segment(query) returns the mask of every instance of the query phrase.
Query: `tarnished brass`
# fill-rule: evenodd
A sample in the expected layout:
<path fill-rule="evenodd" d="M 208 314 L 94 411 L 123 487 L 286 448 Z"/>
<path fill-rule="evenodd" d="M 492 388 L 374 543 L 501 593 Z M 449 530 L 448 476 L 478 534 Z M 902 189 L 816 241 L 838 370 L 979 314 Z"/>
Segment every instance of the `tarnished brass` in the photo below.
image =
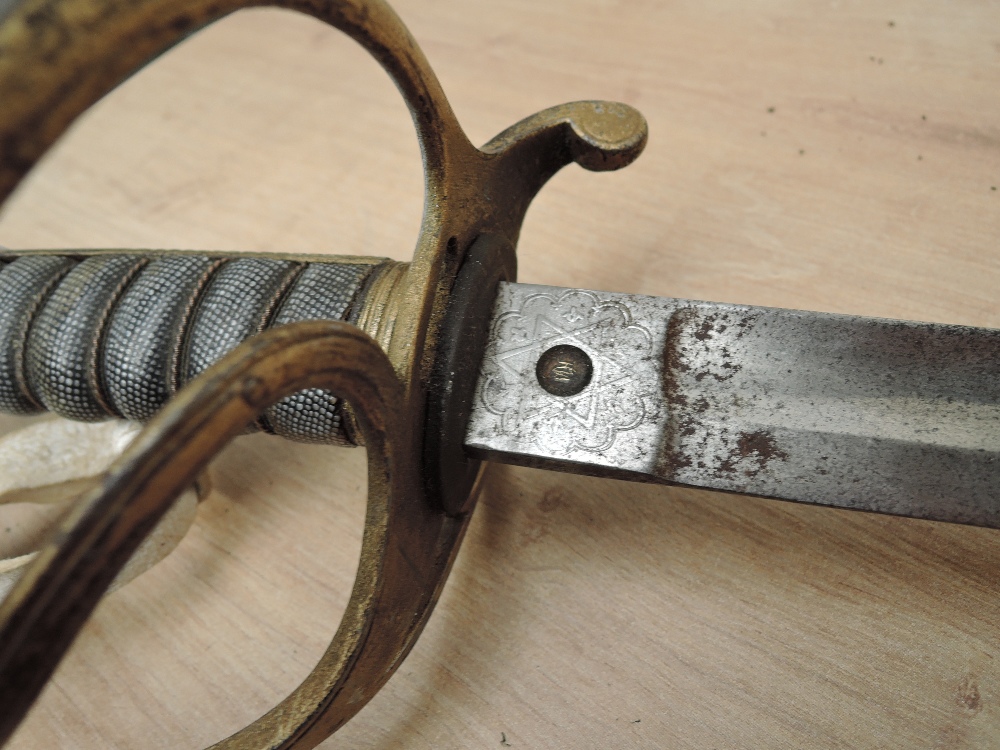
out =
<path fill-rule="evenodd" d="M 253 338 L 181 391 L 79 506 L 70 513 L 0 609 L 0 743 L 9 738 L 119 568 L 176 497 L 219 450 L 263 410 L 283 396 L 306 387 L 327 387 L 350 401 L 369 454 L 369 498 L 361 560 L 351 600 L 333 642 L 313 672 L 288 698 L 253 724 L 215 746 L 229 748 L 306 748 L 315 746 L 362 708 L 398 667 L 419 634 L 436 601 L 469 519 L 469 502 L 457 516 L 447 514 L 421 481 L 426 391 L 450 289 L 470 245 L 487 233 L 515 246 L 526 209 L 536 193 L 554 173 L 571 161 L 596 172 L 624 167 L 641 153 L 648 134 L 643 116 L 625 104 L 578 102 L 553 107 L 523 120 L 478 149 L 467 139 L 417 44 L 388 5 L 378 0 L 289 0 L 267 3 L 239 0 L 15 0 L 0 10 L 0 191 L 2 201 L 77 116 L 142 65 L 190 33 L 242 7 L 271 4 L 305 12 L 342 30 L 366 48 L 393 78 L 412 114 L 423 156 L 426 203 L 412 262 L 383 274 L 356 319 L 361 329 L 344 324 L 301 323 Z"/>

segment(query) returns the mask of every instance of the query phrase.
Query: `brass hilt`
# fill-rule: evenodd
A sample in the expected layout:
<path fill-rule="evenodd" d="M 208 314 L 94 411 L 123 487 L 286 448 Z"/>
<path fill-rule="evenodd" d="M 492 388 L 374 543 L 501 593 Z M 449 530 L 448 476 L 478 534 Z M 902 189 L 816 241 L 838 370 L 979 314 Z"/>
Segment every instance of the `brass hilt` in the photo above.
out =
<path fill-rule="evenodd" d="M 365 705 L 406 656 L 435 604 L 471 514 L 471 490 L 477 467 L 461 453 L 461 428 L 475 360 L 490 300 L 489 287 L 513 275 L 513 253 L 525 212 L 536 191 L 561 167 L 573 161 L 591 170 L 617 169 L 630 163 L 646 145 L 646 121 L 627 105 L 583 101 L 557 106 L 524 119 L 477 150 L 466 138 L 420 49 L 391 9 L 381 0 L 285 0 L 266 4 L 244 0 L 12 0 L 0 14 L 0 197 L 1 201 L 79 114 L 146 62 L 197 29 L 245 6 L 268 4 L 299 10 L 343 30 L 368 50 L 393 78 L 412 114 L 424 162 L 425 208 L 412 262 L 374 272 L 352 325 L 342 321 L 289 323 L 253 336 L 181 388 L 183 367 L 190 362 L 190 321 L 212 285 L 204 281 L 228 263 L 210 254 L 188 293 L 178 295 L 179 318 L 163 327 L 179 344 L 153 358 L 167 363 L 158 399 L 180 389 L 153 418 L 134 444 L 67 516 L 0 608 L 0 743 L 11 735 L 114 576 L 182 490 L 230 439 L 261 417 L 272 426 L 273 405 L 305 389 L 322 389 L 349 400 L 368 453 L 369 497 L 359 570 L 348 608 L 328 650 L 306 680 L 271 712 L 216 746 L 230 748 L 310 748 L 322 741 Z M 119 292 L 103 299 L 106 316 L 85 348 L 95 400 L 106 387 L 108 343 L 115 325 L 127 332 L 142 305 L 135 303 L 124 324 L 115 320 L 141 270 L 127 269 Z M 28 319 L 22 366 L 33 361 L 32 338 L 51 289 L 41 294 Z M 40 373 L 17 372 L 30 397 L 48 405 L 35 389 L 50 363 L 42 356 Z M 119 402 L 136 401 L 137 386 L 125 385 Z M 119 361 L 129 364 L 150 354 L 140 347 Z M 118 257 L 144 259 L 145 251 L 118 251 Z M 111 413 L 126 411 L 112 398 Z M 68 288 L 86 296 L 85 285 Z"/>

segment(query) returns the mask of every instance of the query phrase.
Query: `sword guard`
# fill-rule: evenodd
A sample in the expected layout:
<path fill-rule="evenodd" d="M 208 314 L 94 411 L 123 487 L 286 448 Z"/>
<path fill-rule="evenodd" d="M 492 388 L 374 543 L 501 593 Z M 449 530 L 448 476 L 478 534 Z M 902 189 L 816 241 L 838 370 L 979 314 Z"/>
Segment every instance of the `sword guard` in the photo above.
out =
<path fill-rule="evenodd" d="M 215 746 L 222 748 L 307 748 L 315 746 L 360 710 L 394 672 L 419 635 L 439 595 L 472 511 L 471 487 L 476 471 L 457 456 L 454 440 L 425 439 L 428 431 L 452 430 L 462 399 L 434 398 L 434 417 L 428 421 L 429 387 L 466 393 L 475 371 L 450 373 L 438 351 L 445 336 L 454 343 L 463 336 L 455 318 L 475 311 L 466 304 L 448 305 L 475 240 L 486 235 L 512 254 L 529 201 L 553 174 L 571 161 L 596 172 L 625 167 L 641 153 L 648 135 L 644 118 L 628 105 L 588 101 L 559 105 L 524 119 L 477 150 L 466 137 L 419 47 L 390 7 L 379 0 L 278 0 L 267 4 L 298 10 L 341 29 L 368 50 L 393 78 L 412 114 L 424 161 L 425 213 L 411 264 L 394 266 L 371 283 L 354 326 L 344 322 L 299 322 L 256 335 L 179 390 L 104 477 L 61 522 L 55 535 L 0 607 L 0 743 L 10 737 L 100 597 L 139 543 L 218 450 L 278 401 L 305 388 L 326 388 L 349 400 L 369 453 L 369 497 L 359 574 L 341 626 L 317 667 L 289 697 L 251 725 Z M 196 30 L 242 7 L 263 4 L 246 0 L 107 0 L 12 0 L 0 21 L 0 200 L 4 200 L 47 149 L 86 108 L 151 59 Z M 491 280 L 514 275 L 503 262 L 486 273 Z"/>

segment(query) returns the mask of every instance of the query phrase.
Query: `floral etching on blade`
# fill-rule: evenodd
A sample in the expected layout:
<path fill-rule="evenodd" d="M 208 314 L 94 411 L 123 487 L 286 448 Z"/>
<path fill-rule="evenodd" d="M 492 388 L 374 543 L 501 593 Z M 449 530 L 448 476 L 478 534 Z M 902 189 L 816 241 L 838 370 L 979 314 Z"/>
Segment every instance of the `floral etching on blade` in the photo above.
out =
<path fill-rule="evenodd" d="M 602 301 L 593 293 L 571 289 L 559 295 L 544 293 L 528 296 L 519 308 L 501 315 L 495 322 L 487 357 L 489 372 L 480 394 L 484 407 L 500 418 L 500 430 L 505 434 L 535 443 L 546 450 L 567 454 L 577 450 L 599 452 L 610 449 L 619 433 L 634 429 L 657 414 L 652 384 L 634 377 L 636 364 L 653 356 L 653 339 L 647 328 L 635 323 L 627 306 L 619 301 Z M 536 382 L 535 365 L 542 353 L 557 345 L 571 345 L 582 349 L 593 362 L 593 376 L 589 385 L 576 396 L 562 397 L 549 394 Z"/>

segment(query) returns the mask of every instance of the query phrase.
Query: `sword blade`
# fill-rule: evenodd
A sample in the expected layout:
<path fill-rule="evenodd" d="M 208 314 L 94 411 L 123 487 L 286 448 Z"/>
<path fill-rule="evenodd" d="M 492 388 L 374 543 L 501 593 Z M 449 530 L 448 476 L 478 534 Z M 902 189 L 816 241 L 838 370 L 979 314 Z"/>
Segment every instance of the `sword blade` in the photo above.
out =
<path fill-rule="evenodd" d="M 466 435 L 466 451 L 478 458 L 594 475 L 689 486 L 831 506 L 1000 528 L 1000 331 L 995 330 L 518 284 L 501 284 Z M 574 379 L 589 362 L 590 381 L 573 395 L 555 395 L 581 386 Z"/>

